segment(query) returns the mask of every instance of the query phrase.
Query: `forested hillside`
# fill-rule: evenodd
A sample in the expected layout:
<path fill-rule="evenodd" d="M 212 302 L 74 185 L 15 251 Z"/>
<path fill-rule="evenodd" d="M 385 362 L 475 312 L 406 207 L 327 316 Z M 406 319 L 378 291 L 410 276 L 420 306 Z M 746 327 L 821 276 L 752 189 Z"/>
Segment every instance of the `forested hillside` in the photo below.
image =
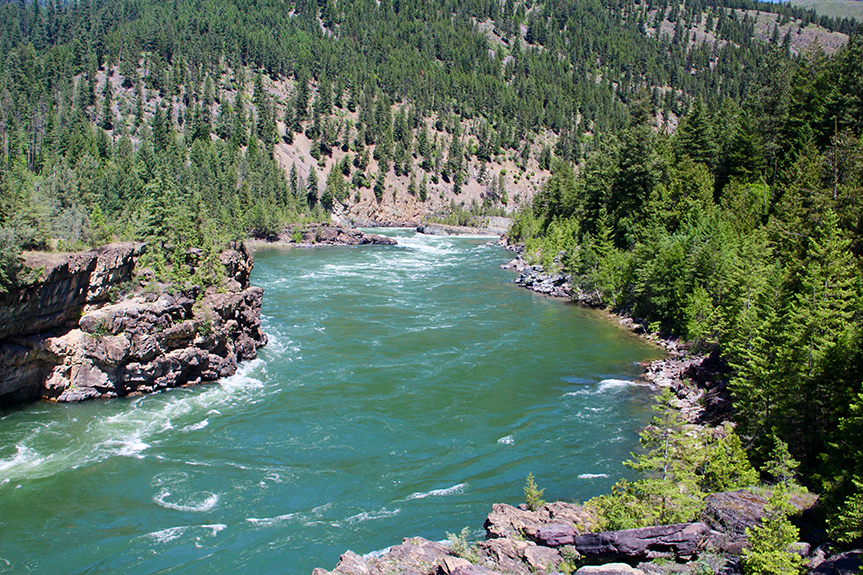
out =
<path fill-rule="evenodd" d="M 785 6 L 703 3 L 567 2 L 551 3 L 479 1 L 427 2 L 237 2 L 88 0 L 77 3 L 9 1 L 0 5 L 0 144 L 0 222 L 4 247 L 3 286 L 15 282 L 18 249 L 71 249 L 119 238 L 147 240 L 155 259 L 227 239 L 272 233 L 291 220 L 326 218 L 325 209 L 365 222 L 412 221 L 429 212 L 500 213 L 531 199 L 556 159 L 572 165 L 630 123 L 631 102 L 642 100 L 656 129 L 670 131 L 698 94 L 712 109 L 724 101 L 739 102 L 758 87 L 759 78 L 820 42 L 828 52 L 843 43 L 856 24 L 825 19 Z"/>

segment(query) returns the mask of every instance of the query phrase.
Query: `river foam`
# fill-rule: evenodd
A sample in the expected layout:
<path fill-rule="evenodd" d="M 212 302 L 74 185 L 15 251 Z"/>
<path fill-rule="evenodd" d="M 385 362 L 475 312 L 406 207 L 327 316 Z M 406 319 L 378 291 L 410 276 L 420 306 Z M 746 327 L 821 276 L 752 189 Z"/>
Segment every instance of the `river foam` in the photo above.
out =
<path fill-rule="evenodd" d="M 162 489 L 153 499 L 154 502 L 167 509 L 189 512 L 205 512 L 210 511 L 215 508 L 219 501 L 219 495 L 211 492 L 201 492 L 191 495 L 185 503 L 173 503 L 166 500 L 173 494 L 168 489 Z"/>
<path fill-rule="evenodd" d="M 604 392 L 631 386 L 638 385 L 634 382 L 629 380 L 617 379 L 606 379 L 599 382 L 597 389 L 600 392 Z"/>
<path fill-rule="evenodd" d="M 586 479 L 607 478 L 608 476 L 607 474 L 603 473 L 585 473 L 578 475 L 579 480 L 580 479 Z"/>
<path fill-rule="evenodd" d="M 264 367 L 264 361 L 257 359 L 242 364 L 235 375 L 200 388 L 176 390 L 137 398 L 130 401 L 119 400 L 108 404 L 105 411 L 91 410 L 88 414 L 64 420 L 57 420 L 50 426 L 36 425 L 28 434 L 15 444 L 16 452 L 10 457 L 0 459 L 0 485 L 18 480 L 49 477 L 58 473 L 98 463 L 113 457 L 143 458 L 152 447 L 171 435 L 176 423 L 185 431 L 195 431 L 208 425 L 208 418 L 200 416 L 219 414 L 223 410 L 245 405 L 263 388 L 263 381 L 254 375 Z M 41 436 L 48 428 L 52 434 L 66 438 L 67 448 L 46 447 Z M 109 408 L 116 412 L 110 415 L 104 414 Z"/>
<path fill-rule="evenodd" d="M 436 489 L 424 492 L 414 492 L 405 499 L 408 500 L 424 499 L 428 497 L 440 497 L 463 493 L 468 484 L 465 483 L 460 483 L 445 489 Z"/>

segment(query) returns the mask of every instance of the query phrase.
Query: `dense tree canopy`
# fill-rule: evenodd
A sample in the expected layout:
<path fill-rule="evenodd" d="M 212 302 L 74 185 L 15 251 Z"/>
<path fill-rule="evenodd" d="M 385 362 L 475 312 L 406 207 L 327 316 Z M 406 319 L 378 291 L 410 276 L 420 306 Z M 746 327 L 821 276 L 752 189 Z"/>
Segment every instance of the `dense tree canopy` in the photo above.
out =
<path fill-rule="evenodd" d="M 863 149 L 857 80 L 863 65 L 863 42 L 855 36 L 835 57 L 792 61 L 786 74 L 791 80 L 781 103 L 765 113 L 765 100 L 746 100 L 740 106 L 726 99 L 712 108 L 697 98 L 674 136 L 659 135 L 636 122 L 587 158 L 577 179 L 567 166 L 560 165 L 531 210 L 523 212 L 514 231 L 533 255 L 551 265 L 551 256 L 565 249 L 564 263 L 587 298 L 644 319 L 652 330 L 681 334 L 703 349 L 716 350 L 728 361 L 737 428 L 756 463 L 766 462 L 778 437 L 788 443 L 808 484 L 827 492 L 834 534 L 849 541 L 859 536 L 863 454 L 857 431 L 861 426 L 863 309 Z M 759 93 L 775 92 L 780 78 L 767 79 Z"/>
<path fill-rule="evenodd" d="M 679 6 L 662 1 L 499 2 L 495 0 L 275 2 L 271 0 L 86 0 L 71 2 L 20 2 L 0 3 L 0 225 L 12 243 L 26 247 L 73 246 L 118 237 L 158 238 L 159 244 L 196 244 L 210 231 L 226 237 L 269 233 L 321 204 L 350 201 L 349 188 L 368 187 L 388 174 L 437 183 L 440 176 L 457 193 L 467 176 L 467 159 L 488 163 L 509 152 L 523 171 L 532 155 L 547 169 L 554 155 L 568 163 L 607 145 L 595 135 L 625 131 L 618 149 L 625 163 L 632 153 L 656 156 L 649 118 L 671 126 L 692 104 L 693 112 L 683 125 L 678 151 L 700 163 L 726 141 L 711 132 L 705 117 L 724 101 L 739 103 L 770 88 L 780 92 L 774 105 L 789 109 L 793 119 L 782 126 L 796 133 L 805 128 L 821 148 L 831 136 L 831 122 L 859 131 L 858 104 L 844 96 L 858 94 L 859 74 L 838 72 L 824 78 L 800 66 L 794 86 L 829 85 L 841 88 L 815 107 L 802 88 L 789 94 L 788 82 L 762 87 L 764 70 L 791 74 L 791 40 L 754 41 L 754 26 L 742 10 L 767 10 L 787 29 L 818 24 L 846 32 L 854 31 L 855 22 L 825 19 L 795 8 L 736 0 L 691 0 Z M 326 175 L 327 187 L 307 193 L 288 183 L 272 157 L 273 146 L 281 140 L 290 144 L 299 132 L 312 140 L 312 155 L 323 163 L 337 146 L 352 153 L 354 167 L 339 163 L 347 182 Z M 642 215 L 630 209 L 641 205 L 663 171 L 639 157 L 608 187 L 615 207 L 606 213 L 616 227 L 615 243 L 633 242 L 632 223 Z M 739 133 L 727 148 L 736 152 L 757 145 L 754 156 L 726 154 L 722 167 L 709 165 L 719 180 L 760 170 L 759 155 L 773 161 L 778 132 L 756 140 L 744 121 L 734 121 Z M 176 204 L 189 211 L 171 227 L 155 225 Z M 378 171 L 369 172 L 369 146 Z M 507 194 L 505 189 L 489 194 L 496 202 Z M 100 231 L 93 224 L 97 212 L 103 216 Z M 638 113 L 630 119 L 632 102 L 639 102 Z M 425 173 L 413 174 L 413 158 Z M 277 80 L 284 91 L 266 89 Z M 689 40 L 706 33 L 703 43 Z M 534 146 L 535 134 L 547 135 Z"/>

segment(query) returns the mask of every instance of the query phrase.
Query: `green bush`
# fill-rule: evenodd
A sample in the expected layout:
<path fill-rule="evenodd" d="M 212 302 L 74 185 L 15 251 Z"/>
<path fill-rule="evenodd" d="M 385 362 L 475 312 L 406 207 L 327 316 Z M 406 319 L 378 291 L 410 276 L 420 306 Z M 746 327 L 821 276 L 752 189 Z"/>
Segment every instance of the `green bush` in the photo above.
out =
<path fill-rule="evenodd" d="M 451 545 L 451 551 L 454 556 L 462 558 L 474 564 L 479 562 L 480 559 L 475 547 L 469 540 L 469 527 L 464 527 L 458 535 L 446 531 L 446 535 Z"/>
<path fill-rule="evenodd" d="M 4 227 L 0 229 L 0 293 L 6 293 L 15 287 L 18 283 L 19 275 L 23 268 L 21 257 L 21 248 L 17 236 L 11 231 Z"/>
<path fill-rule="evenodd" d="M 613 487 L 611 493 L 589 500 L 586 505 L 596 516 L 602 529 L 615 530 L 694 521 L 702 511 L 704 498 L 708 493 L 749 487 L 757 482 L 757 474 L 750 465 L 739 438 L 729 426 L 718 430 L 697 430 L 686 424 L 673 406 L 673 396 L 668 389 L 659 397 L 655 409 L 659 412 L 641 435 L 641 445 L 646 451 L 623 464 L 642 474 L 644 478 L 634 482 L 622 480 Z"/>
<path fill-rule="evenodd" d="M 779 483 L 774 489 L 768 501 L 761 525 L 745 529 L 750 547 L 744 550 L 744 574 L 749 575 L 795 575 L 801 572 L 804 560 L 790 548 L 799 539 L 799 531 L 788 519 L 793 510 L 784 483 Z"/>
<path fill-rule="evenodd" d="M 527 477 L 524 489 L 525 498 L 525 502 L 531 511 L 535 511 L 544 505 L 545 501 L 541 498 L 544 492 L 544 489 L 539 489 L 536 483 L 533 475 L 530 472 Z"/>

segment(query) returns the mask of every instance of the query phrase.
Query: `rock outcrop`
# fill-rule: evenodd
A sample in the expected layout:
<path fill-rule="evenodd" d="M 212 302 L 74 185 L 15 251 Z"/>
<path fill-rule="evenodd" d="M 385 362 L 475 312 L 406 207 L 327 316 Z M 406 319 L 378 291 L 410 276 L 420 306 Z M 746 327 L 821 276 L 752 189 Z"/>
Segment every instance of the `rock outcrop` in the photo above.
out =
<path fill-rule="evenodd" d="M 522 260 L 516 259 L 502 266 L 503 269 L 515 269 L 520 272 L 513 282 L 532 291 L 553 297 L 572 299 L 574 293 L 570 275 L 561 273 L 547 274 L 541 265 L 526 265 L 520 266 Z"/>
<path fill-rule="evenodd" d="M 29 253 L 25 258 L 25 264 L 32 269 L 42 270 L 41 277 L 17 290 L 0 294 L 0 342 L 15 336 L 45 332 L 73 324 L 84 305 L 108 301 L 110 288 L 130 280 L 135 261 L 141 253 L 143 244 L 122 243 L 108 245 L 90 252 L 61 255 L 55 254 Z"/>
<path fill-rule="evenodd" d="M 580 293 L 576 286 L 572 282 L 572 277 L 568 274 L 548 271 L 541 264 L 528 264 L 524 256 L 524 244 L 511 244 L 508 237 L 504 235 L 498 240 L 498 245 L 516 253 L 516 258 L 500 266 L 503 269 L 514 269 L 519 275 L 511 281 L 515 284 L 535 292 L 552 297 L 569 299 L 593 307 L 601 304 L 601 301 L 597 301 Z M 560 252 L 554 259 L 554 266 L 559 269 L 564 252 Z"/>
<path fill-rule="evenodd" d="M 511 219 L 506 217 L 488 217 L 486 218 L 480 218 L 476 225 L 462 226 L 433 223 L 423 223 L 415 228 L 418 233 L 429 235 L 448 236 L 471 235 L 498 236 L 502 236 L 507 233 L 511 224 Z"/>
<path fill-rule="evenodd" d="M 536 511 L 504 504 L 493 504 L 491 513 L 487 516 L 484 526 L 488 539 L 514 537 L 526 538 L 545 544 L 557 537 L 556 533 L 563 531 L 572 535 L 590 531 L 595 525 L 595 520 L 582 506 L 563 502 L 554 502 L 545 504 Z"/>
<path fill-rule="evenodd" d="M 292 224 L 287 226 L 276 235 L 266 238 L 266 243 L 286 245 L 295 245 L 304 247 L 321 246 L 349 246 L 373 244 L 378 245 L 397 245 L 397 240 L 382 235 L 366 233 L 360 230 L 326 223 L 313 223 L 311 224 Z"/>
<path fill-rule="evenodd" d="M 741 553 L 747 541 L 746 530 L 761 524 L 767 502 L 767 498 L 747 490 L 739 490 L 709 494 L 705 500 L 705 507 L 701 518 L 712 529 L 711 544 L 716 549 L 736 555 Z M 790 502 L 799 514 L 815 506 L 818 499 L 817 495 L 809 493 L 802 494 L 794 493 L 790 498 Z"/>
<path fill-rule="evenodd" d="M 670 557 L 676 559 L 688 559 L 704 549 L 711 529 L 704 523 L 687 523 L 681 524 L 578 535 L 574 539 L 575 548 L 582 555 L 589 556 L 597 560 L 622 560 L 632 561 L 653 559 L 659 557 Z"/>
<path fill-rule="evenodd" d="M 122 285 L 131 287 L 136 260 L 143 250 L 143 244 L 115 244 L 89 253 L 58 256 L 43 273 L 43 280 L 7 296 L 0 309 L 4 321 L 4 336 L 0 338 L 0 406 L 40 398 L 71 402 L 95 398 L 116 397 L 213 380 L 235 374 L 238 362 L 256 357 L 256 349 L 267 342 L 261 329 L 260 312 L 263 290 L 248 285 L 253 259 L 242 244 L 233 244 L 219 256 L 227 274 L 221 290 L 211 286 L 203 295 L 196 286 L 183 293 L 170 294 L 151 282 L 137 293 L 110 304 L 110 291 Z"/>
<path fill-rule="evenodd" d="M 863 550 L 859 549 L 853 550 L 835 555 L 823 562 L 810 572 L 811 575 L 858 575 L 863 569 Z"/>
<path fill-rule="evenodd" d="M 319 568 L 313 570 L 313 575 L 382 575 L 393 573 L 412 575 L 426 575 L 433 572 L 443 572 L 452 575 L 459 573 L 467 575 L 464 569 L 472 566 L 468 561 L 461 562 L 451 556 L 450 549 L 447 544 L 429 541 L 423 538 L 407 538 L 399 545 L 394 546 L 381 553 L 370 556 L 360 556 L 350 551 L 342 555 L 336 568 L 332 573 Z"/>
<path fill-rule="evenodd" d="M 343 555 L 332 575 L 362 575 L 400 572 L 433 575 L 460 573 L 498 573 L 504 575 L 554 574 L 578 569 L 575 573 L 619 575 L 667 575 L 677 573 L 711 572 L 732 575 L 740 573 L 740 556 L 746 529 L 760 524 L 767 500 L 748 491 L 741 490 L 710 495 L 701 522 L 592 533 L 596 526 L 594 517 L 580 505 L 561 502 L 547 503 L 535 511 L 496 503 L 485 521 L 486 539 L 475 544 L 461 557 L 454 557 L 452 547 L 446 543 L 433 543 L 420 539 L 405 540 L 403 544 L 363 558 L 349 552 Z M 809 557 L 811 567 L 818 567 L 818 574 L 857 573 L 849 570 L 863 559 L 863 554 L 857 551 L 828 558 L 831 550 L 825 548 L 809 556 L 809 544 L 801 542 L 794 547 L 803 557 Z M 818 497 L 808 494 L 795 494 L 791 503 L 803 513 L 816 503 Z M 314 575 L 330 575 L 328 571 L 317 569 Z"/>

